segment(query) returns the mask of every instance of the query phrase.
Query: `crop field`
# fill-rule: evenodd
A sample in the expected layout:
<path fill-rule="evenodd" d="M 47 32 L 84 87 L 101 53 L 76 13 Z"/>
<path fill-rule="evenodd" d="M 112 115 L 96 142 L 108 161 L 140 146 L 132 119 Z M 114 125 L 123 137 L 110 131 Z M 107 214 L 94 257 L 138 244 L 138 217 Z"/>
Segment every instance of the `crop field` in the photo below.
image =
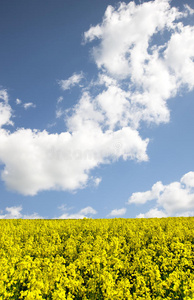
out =
<path fill-rule="evenodd" d="M 108 299 L 112 300 L 137 299 L 194 299 L 194 218 L 184 218 L 142 219 L 109 219 L 57 220 L 0 220 L 0 300 L 23 299 L 31 300 L 40 299 L 58 300 L 83 299 Z"/>

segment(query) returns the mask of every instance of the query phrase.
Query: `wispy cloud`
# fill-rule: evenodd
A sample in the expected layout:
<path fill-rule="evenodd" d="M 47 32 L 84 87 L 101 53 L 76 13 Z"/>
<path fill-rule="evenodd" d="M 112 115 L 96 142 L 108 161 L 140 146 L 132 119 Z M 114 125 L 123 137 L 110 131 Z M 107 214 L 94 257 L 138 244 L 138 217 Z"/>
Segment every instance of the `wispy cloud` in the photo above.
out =
<path fill-rule="evenodd" d="M 93 181 L 95 186 L 98 187 L 100 183 L 102 180 L 102 178 L 98 177 L 96 178 L 94 178 Z"/>
<path fill-rule="evenodd" d="M 56 111 L 56 118 L 61 118 L 61 117 L 64 113 L 64 112 L 61 108 L 57 108 Z"/>
<path fill-rule="evenodd" d="M 92 208 L 93 207 L 87 206 L 89 207 L 86 207 L 82 209 L 76 213 L 71 214 L 66 212 L 67 213 L 63 213 L 59 218 L 60 219 L 81 219 L 91 217 L 93 215 L 97 214 L 97 211 Z M 64 211 L 64 206 L 63 209 Z"/>
<path fill-rule="evenodd" d="M 18 98 L 16 100 L 16 104 L 19 105 L 23 102 Z"/>
<path fill-rule="evenodd" d="M 30 108 L 35 108 L 36 106 L 34 103 L 30 102 L 26 103 L 24 103 L 23 106 L 25 110 L 29 109 Z"/>
<path fill-rule="evenodd" d="M 0 99 L 4 101 L 5 103 L 9 103 L 8 102 L 9 99 L 8 94 L 6 89 L 0 89 Z"/>
<path fill-rule="evenodd" d="M 67 90 L 79 84 L 84 77 L 83 72 L 79 73 L 74 73 L 72 76 L 65 80 L 59 80 L 58 82 L 60 86 L 63 90 Z"/>
<path fill-rule="evenodd" d="M 16 100 L 16 104 L 18 105 L 22 105 L 22 107 L 26 110 L 30 108 L 35 108 L 36 106 L 34 103 L 30 102 L 22 103 L 22 100 L 18 98 Z"/>
<path fill-rule="evenodd" d="M 57 100 L 57 104 L 62 102 L 63 100 L 63 96 L 60 96 Z"/>
<path fill-rule="evenodd" d="M 13 122 L 11 120 L 12 115 L 12 111 L 11 107 L 8 103 L 9 99 L 7 91 L 8 90 L 2 89 L 0 91 L 0 128 L 5 125 L 13 125 Z"/>

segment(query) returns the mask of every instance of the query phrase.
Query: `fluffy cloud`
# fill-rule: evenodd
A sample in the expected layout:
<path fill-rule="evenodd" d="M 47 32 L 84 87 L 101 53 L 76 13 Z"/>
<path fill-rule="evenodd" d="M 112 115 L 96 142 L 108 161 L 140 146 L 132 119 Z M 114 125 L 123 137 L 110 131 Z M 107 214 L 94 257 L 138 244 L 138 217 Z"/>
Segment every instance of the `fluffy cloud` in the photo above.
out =
<path fill-rule="evenodd" d="M 97 214 L 97 211 L 92 208 L 93 207 L 87 206 L 89 207 L 86 207 L 82 209 L 77 213 L 73 214 L 65 213 L 60 216 L 59 219 L 81 219 L 91 217 L 91 215 L 93 215 Z"/>
<path fill-rule="evenodd" d="M 162 191 L 163 191 L 164 187 L 162 183 L 161 182 L 157 182 L 157 183 L 153 185 L 152 189 L 150 191 L 142 192 L 133 193 L 131 197 L 130 198 L 129 203 L 141 204 L 145 204 L 148 201 L 150 201 L 154 199 L 157 199 Z"/>
<path fill-rule="evenodd" d="M 38 219 L 43 218 L 36 213 L 31 214 L 33 215 L 26 215 L 22 214 L 22 206 L 14 206 L 12 207 L 6 207 L 6 213 L 0 215 L 0 219 L 20 219 L 18 218 L 27 219 Z"/>
<path fill-rule="evenodd" d="M 121 157 L 125 159 L 129 158 L 141 161 L 147 159 L 146 151 L 147 141 L 143 141 L 138 134 L 138 132 L 128 128 L 123 128 L 115 132 L 110 131 L 103 133 L 101 129 L 91 125 L 80 128 L 81 129 L 72 133 L 67 132 L 59 134 L 50 134 L 46 131 L 41 132 L 24 129 L 20 129 L 11 134 L 2 128 L 0 131 L 0 159 L 5 165 L 4 169 L 2 172 L 2 178 L 5 182 L 8 188 L 19 192 L 25 195 L 35 195 L 38 191 L 51 189 L 62 190 L 73 190 L 84 187 L 87 183 L 89 176 L 89 171 L 103 163 L 108 163 Z M 114 147 L 119 139 L 121 147 L 119 150 Z"/>
<path fill-rule="evenodd" d="M 176 8 L 171 8 L 167 0 L 158 1 L 156 0 L 147 2 L 137 6 L 134 1 L 127 4 L 122 2 L 118 8 L 119 9 L 114 9 L 110 4 L 105 13 L 102 23 L 90 28 L 89 31 L 85 32 L 85 40 L 90 42 L 96 38 L 101 40 L 101 44 L 93 49 L 93 55 L 96 63 L 99 68 L 105 68 L 110 74 L 122 77 L 126 77 L 131 76 L 135 79 L 141 78 L 143 74 L 143 68 L 145 64 L 145 60 L 150 58 L 148 51 L 149 43 L 150 38 L 156 33 L 166 28 L 170 29 L 174 29 L 175 24 L 172 22 L 174 21 L 182 16 Z"/>
<path fill-rule="evenodd" d="M 179 32 L 175 32 L 168 43 L 167 47 L 164 54 L 166 63 L 171 70 L 174 74 L 178 86 L 186 84 L 189 89 L 193 89 L 194 85 L 194 65 L 193 61 L 194 39 L 193 40 L 194 33 L 194 27 L 186 26 L 184 28 L 182 24 L 179 29 Z M 180 46 L 184 44 L 184 48 Z"/>
<path fill-rule="evenodd" d="M 181 183 L 186 185 L 188 187 L 192 187 L 190 188 L 194 187 L 194 172 L 189 172 L 185 174 L 181 179 Z"/>
<path fill-rule="evenodd" d="M 21 128 L 11 133 L 1 127 L 11 122 L 11 108 L 8 103 L 8 96 L 5 90 L 0 90 L 0 96 L 4 102 L 0 102 L 0 161 L 4 168 L 1 176 L 7 187 L 25 195 L 34 195 L 42 190 L 74 190 L 85 187 L 89 181 L 91 171 L 102 164 L 114 162 L 121 158 L 125 160 L 130 159 L 140 161 L 147 161 L 148 157 L 146 152 L 149 139 L 142 139 L 139 130 L 141 122 L 155 123 L 168 122 L 170 118 L 170 114 L 167 104 L 167 100 L 175 95 L 181 87 L 185 86 L 189 89 L 193 89 L 194 67 L 193 56 L 194 50 L 193 27 L 183 24 L 183 19 L 194 12 L 188 6 L 183 13 L 171 7 L 168 0 L 156 0 L 137 5 L 133 2 L 120 4 L 116 9 L 109 5 L 106 11 L 102 23 L 90 28 L 85 34 L 85 42 L 91 42 L 95 39 L 99 39 L 99 44 L 93 48 L 93 56 L 97 66 L 96 78 L 90 81 L 88 85 L 81 87 L 80 83 L 83 78 L 83 73 L 74 73 L 69 79 L 59 81 L 59 85 L 63 90 L 67 90 L 79 84 L 81 90 L 81 97 L 73 108 L 65 112 L 67 132 L 50 134 L 46 131 L 40 131 Z M 147 194 L 144 199 L 141 194 L 132 197 L 134 201 L 141 203 L 159 195 L 162 184 L 157 183 Z M 56 117 L 60 117 L 64 112 L 57 106 Z M 62 95 L 58 100 L 58 104 L 63 101 Z M 25 103 L 27 109 L 32 103 Z M 179 46 L 184 44 L 184 48 Z"/>
<path fill-rule="evenodd" d="M 176 95 L 178 89 L 185 85 L 190 89 L 193 89 L 194 75 L 194 69 L 193 56 L 194 50 L 193 27 L 183 25 L 182 20 L 194 11 L 187 6 L 184 12 L 179 12 L 177 8 L 171 7 L 168 0 L 157 1 L 157 0 L 137 5 L 133 2 L 127 3 L 121 3 L 117 9 L 109 5 L 106 11 L 102 23 L 90 28 L 85 34 L 85 42 L 90 42 L 96 39 L 100 40 L 99 45 L 93 48 L 93 56 L 98 68 L 120 82 L 124 82 L 130 84 L 128 91 L 133 90 L 133 93 L 128 97 L 134 105 L 132 107 L 139 119 L 149 122 L 161 123 L 169 121 L 170 114 L 166 104 L 166 100 Z M 154 43 L 154 36 L 158 37 L 160 41 L 164 40 L 164 44 Z M 169 40 L 164 37 L 167 32 L 169 36 Z M 122 112 L 127 108 L 124 104 Z M 184 45 L 184 48 L 180 45 Z"/>
<path fill-rule="evenodd" d="M 122 208 L 120 209 L 116 209 L 112 210 L 108 216 L 112 217 L 116 217 L 124 215 L 126 212 L 126 208 Z"/>
<path fill-rule="evenodd" d="M 140 214 L 136 217 L 139 218 L 161 218 L 169 216 L 161 210 L 159 210 L 156 208 L 155 208 L 150 210 L 146 213 L 144 214 Z"/>
<path fill-rule="evenodd" d="M 138 204 L 143 204 L 147 202 L 147 201 L 156 200 L 156 206 L 162 208 L 162 210 L 158 210 L 158 208 L 154 208 L 145 214 L 141 214 L 137 217 L 150 217 L 182 215 L 192 215 L 194 208 L 194 172 L 189 172 L 184 175 L 179 182 L 173 182 L 168 185 L 164 185 L 160 182 L 155 183 L 150 191 L 138 193 L 133 193 L 129 200 L 129 204 L 133 203 Z"/>
<path fill-rule="evenodd" d="M 66 80 L 59 80 L 58 82 L 60 86 L 62 89 L 63 90 L 67 90 L 79 84 L 80 82 L 84 77 L 82 72 L 80 73 L 75 73 L 70 77 Z"/>

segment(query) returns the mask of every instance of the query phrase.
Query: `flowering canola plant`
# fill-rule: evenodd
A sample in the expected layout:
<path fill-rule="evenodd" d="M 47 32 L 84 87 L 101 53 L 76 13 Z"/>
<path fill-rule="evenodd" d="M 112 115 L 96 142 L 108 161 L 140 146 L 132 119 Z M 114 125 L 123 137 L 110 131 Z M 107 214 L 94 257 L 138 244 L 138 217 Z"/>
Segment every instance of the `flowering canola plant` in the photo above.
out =
<path fill-rule="evenodd" d="M 142 219 L 109 219 L 57 220 L 0 220 L 0 300 L 22 299 L 31 300 L 39 300 L 46 299 L 51 300 L 105 299 L 109 300 L 142 299 L 146 300 L 155 299 L 159 300 L 166 299 L 183 299 L 187 300 L 194 299 L 194 218 L 184 218 Z"/>

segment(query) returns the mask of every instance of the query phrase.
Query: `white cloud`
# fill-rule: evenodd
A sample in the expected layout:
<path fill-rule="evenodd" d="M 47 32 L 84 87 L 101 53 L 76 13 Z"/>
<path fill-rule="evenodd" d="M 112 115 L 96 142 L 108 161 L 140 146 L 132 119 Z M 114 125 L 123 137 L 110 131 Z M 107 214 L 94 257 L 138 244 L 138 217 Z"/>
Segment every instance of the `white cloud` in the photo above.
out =
<path fill-rule="evenodd" d="M 92 214 L 96 214 L 98 212 L 91 207 L 89 206 L 87 207 L 86 207 L 80 210 L 80 213 L 84 215 Z"/>
<path fill-rule="evenodd" d="M 188 9 L 189 14 L 192 14 L 190 15 L 194 14 L 194 9 L 192 9 L 189 5 L 185 4 L 184 6 L 187 11 Z"/>
<path fill-rule="evenodd" d="M 14 206 L 12 207 L 6 207 L 5 210 L 6 212 L 5 213 L 0 215 L 0 219 L 20 219 L 18 218 L 27 219 L 38 219 L 43 218 L 36 213 L 34 213 L 30 215 L 23 215 L 22 212 L 22 206 Z"/>
<path fill-rule="evenodd" d="M 123 3 L 116 9 L 109 5 L 106 11 L 102 23 L 90 28 L 85 34 L 85 42 L 92 42 L 95 38 L 100 40 L 99 45 L 93 48 L 93 56 L 98 68 L 120 82 L 125 78 L 125 83 L 130 84 L 129 89 L 133 90 L 132 94 L 118 100 L 119 105 L 118 116 L 122 113 L 134 110 L 135 112 L 137 124 L 141 120 L 158 124 L 162 122 L 167 123 L 170 117 L 170 113 L 166 103 L 167 99 L 175 96 L 180 88 L 185 85 L 191 90 L 194 86 L 194 64 L 193 60 L 194 46 L 193 32 L 194 28 L 191 26 L 184 26 L 181 21 L 194 11 L 187 6 L 184 12 L 179 12 L 177 8 L 171 7 L 168 0 L 156 0 L 137 5 L 133 2 Z M 154 36 L 158 36 L 159 43 L 154 45 Z M 164 37 L 165 32 L 168 32 L 169 38 Z M 122 101 L 127 102 L 122 108 Z M 111 121 L 116 117 L 113 115 Z M 164 41 L 162 45 L 160 41 Z M 111 106 L 109 113 L 113 107 Z M 117 106 L 117 100 L 115 104 Z"/>
<path fill-rule="evenodd" d="M 80 73 L 75 73 L 70 77 L 66 80 L 59 80 L 58 82 L 60 86 L 63 90 L 67 90 L 79 84 L 80 82 L 84 77 L 82 72 Z"/>
<path fill-rule="evenodd" d="M 16 206 L 12 207 L 6 207 L 6 209 L 5 209 L 7 213 L 3 215 L 0 215 L 0 219 L 10 219 L 21 218 L 22 214 L 21 213 L 22 207 L 20 206 Z"/>
<path fill-rule="evenodd" d="M 1 212 L 0 217 L 0 219 L 42 219 L 44 218 L 37 213 L 36 212 L 31 214 L 23 214 L 22 211 L 23 209 L 21 205 L 19 206 L 6 207 L 5 210 L 4 215 L 2 210 Z M 73 214 L 71 214 L 67 212 L 63 214 L 58 218 L 60 219 L 77 219 L 90 218 L 94 215 L 97 214 L 97 211 L 91 207 L 89 206 L 82 209 L 78 212 Z M 66 208 L 66 206 L 62 206 L 58 208 L 62 210 L 63 211 L 67 211 L 73 208 Z"/>
<path fill-rule="evenodd" d="M 62 102 L 63 101 L 63 97 L 61 95 L 57 100 L 57 104 Z"/>
<path fill-rule="evenodd" d="M 12 111 L 11 107 L 8 103 L 9 98 L 8 95 L 7 91 L 5 89 L 1 89 L 0 92 L 0 128 L 5 125 L 13 125 L 13 122 L 10 120 L 12 115 Z"/>
<path fill-rule="evenodd" d="M 193 32 L 193 27 L 184 25 L 179 21 L 192 12 L 187 8 L 183 14 L 175 8 L 171 8 L 167 0 L 156 0 L 137 5 L 133 2 L 127 3 L 120 3 L 118 9 L 108 6 L 102 23 L 90 28 L 85 34 L 85 40 L 90 42 L 96 38 L 100 40 L 99 45 L 94 47 L 93 55 L 97 66 L 96 80 L 90 81 L 87 87 L 83 87 L 81 97 L 75 106 L 70 111 L 65 111 L 67 132 L 52 134 L 47 132 L 21 128 L 12 133 L 4 129 L 0 129 L 0 161 L 4 168 L 2 172 L 2 178 L 7 187 L 25 195 L 34 195 L 42 190 L 74 190 L 85 187 L 89 181 L 91 171 L 102 164 L 110 163 L 119 159 L 130 159 L 140 161 L 147 161 L 148 157 L 146 152 L 149 139 L 143 139 L 138 130 L 141 122 L 155 123 L 168 122 L 170 118 L 170 114 L 167 104 L 167 100 L 175 95 L 182 86 L 186 85 L 189 89 L 193 88 L 194 63 L 193 58 L 194 49 Z M 4 102 L 0 103 L 0 126 L 10 123 L 11 109 L 8 103 L 8 96 L 5 90 L 1 90 L 0 95 Z M 67 90 L 79 84 L 84 77 L 82 73 L 75 73 L 66 80 L 60 80 L 59 84 L 63 90 Z M 165 192 L 157 185 L 142 198 L 143 194 L 133 195 L 134 203 L 147 201 Z M 23 103 L 26 109 L 33 106 L 33 103 Z M 57 108 L 56 116 L 60 117 L 63 112 Z M 58 103 L 63 100 L 60 96 Z M 155 40 L 159 43 L 154 45 Z"/>
<path fill-rule="evenodd" d="M 179 182 L 174 182 L 166 186 L 163 192 L 160 196 L 158 200 L 158 204 L 164 208 L 169 214 L 173 214 L 175 212 L 184 212 L 194 208 L 194 192 L 189 188 L 191 187 L 184 186 Z"/>
<path fill-rule="evenodd" d="M 140 214 L 136 217 L 139 218 L 160 218 L 167 217 L 168 215 L 162 211 L 157 209 L 158 208 L 155 208 L 150 210 L 146 213 L 144 214 Z"/>
<path fill-rule="evenodd" d="M 34 213 L 32 214 L 25 215 L 25 214 L 21 217 L 24 219 L 45 219 L 37 213 Z"/>
<path fill-rule="evenodd" d="M 16 100 L 16 104 L 19 105 L 23 102 L 18 98 Z"/>
<path fill-rule="evenodd" d="M 122 208 L 120 209 L 113 209 L 108 215 L 108 216 L 115 217 L 121 216 L 125 214 L 126 212 L 126 208 Z"/>
<path fill-rule="evenodd" d="M 0 89 L 0 99 L 4 101 L 5 103 L 9 103 L 8 102 L 9 99 L 8 94 L 6 89 Z"/>
<path fill-rule="evenodd" d="M 22 99 L 21 101 L 18 97 L 16 100 L 16 104 L 19 105 L 21 105 L 21 103 L 24 108 L 26 110 L 30 108 L 35 108 L 36 106 L 34 103 L 30 102 L 24 103 L 22 104 Z"/>
<path fill-rule="evenodd" d="M 79 131 L 80 137 L 80 149 L 84 149 L 86 141 L 87 141 L 87 149 L 90 153 L 94 152 L 98 153 L 98 157 L 102 156 L 101 157 L 116 156 L 115 158 L 123 157 L 125 159 L 129 158 L 136 159 L 140 161 L 147 160 L 146 150 L 148 142 L 148 139 L 142 140 L 137 130 L 133 129 L 129 127 L 120 126 L 120 129 L 113 131 L 111 126 L 104 130 L 103 130 L 106 124 L 104 121 L 104 111 L 99 108 L 99 103 L 90 97 L 89 93 L 84 93 L 81 99 L 74 109 L 74 113 L 72 115 L 68 120 L 68 127 L 71 132 L 75 132 L 76 136 Z M 120 146 L 117 150 L 117 143 L 119 140 Z M 81 141 L 82 137 L 85 140 Z"/>
<path fill-rule="evenodd" d="M 55 114 L 56 114 L 56 118 L 61 118 L 61 117 L 64 113 L 64 112 L 61 108 L 57 108 Z"/>
<path fill-rule="evenodd" d="M 13 122 L 10 120 L 11 116 L 11 111 L 12 111 L 10 106 L 7 104 L 0 102 L 0 128 L 4 125 L 13 125 Z"/>
<path fill-rule="evenodd" d="M 87 206 L 89 207 L 86 207 L 82 209 L 77 213 L 73 214 L 65 213 L 60 216 L 59 219 L 81 219 L 91 217 L 91 215 L 93 215 L 97 214 L 97 211 L 92 208 L 93 207 Z"/>
<path fill-rule="evenodd" d="M 164 189 L 164 187 L 162 183 L 161 182 L 157 182 L 157 183 L 153 185 L 152 189 L 149 191 L 143 192 L 139 192 L 133 193 L 129 200 L 129 203 L 142 204 L 147 203 L 145 202 L 150 201 L 158 198 L 160 194 Z"/>
<path fill-rule="evenodd" d="M 94 40 L 94 39 L 101 38 L 102 36 L 103 31 L 102 30 L 101 26 L 98 24 L 97 26 L 93 27 L 91 27 L 88 31 L 84 33 L 84 38 L 85 42 L 90 42 Z"/>
<path fill-rule="evenodd" d="M 178 87 L 186 83 L 189 89 L 193 89 L 194 85 L 194 60 L 193 62 L 194 54 L 194 27 L 187 26 L 185 27 L 181 26 L 180 31 L 173 34 L 169 42 L 165 51 L 165 57 L 166 63 L 173 73 L 176 79 Z M 184 45 L 184 47 L 181 46 Z"/>
<path fill-rule="evenodd" d="M 59 134 L 50 134 L 46 131 L 41 132 L 28 129 L 20 129 L 12 133 L 2 129 L 0 131 L 0 160 L 5 166 L 2 172 L 2 178 L 9 188 L 25 195 L 35 195 L 38 191 L 51 189 L 62 190 L 74 190 L 85 187 L 89 178 L 89 171 L 103 163 L 108 163 L 121 157 L 124 159 L 136 159 L 140 161 L 147 160 L 146 149 L 147 145 L 147 141 L 142 140 L 136 131 L 129 128 L 123 128 L 115 132 L 110 131 L 103 133 L 101 129 L 93 124 L 88 123 L 79 128 L 79 130 L 72 133 L 66 132 Z M 118 151 L 115 147 L 115 142 L 119 140 L 121 147 Z"/>
<path fill-rule="evenodd" d="M 96 187 L 99 186 L 99 185 L 102 180 L 102 178 L 98 177 L 96 178 L 94 178 L 93 181 Z"/>
<path fill-rule="evenodd" d="M 140 193 L 133 193 L 128 202 L 129 204 L 133 203 L 138 204 L 143 204 L 151 200 L 156 200 L 156 205 L 162 208 L 162 212 L 167 216 L 182 215 L 189 215 L 194 209 L 194 172 L 189 172 L 184 175 L 179 182 L 173 182 L 167 185 L 163 185 L 161 182 L 157 182 L 157 183 L 153 185 L 152 190 Z M 158 212 L 157 208 L 156 208 L 145 214 L 146 217 L 148 217 L 155 214 L 157 217 L 157 212 Z M 144 215 L 140 214 L 141 218 Z"/>
<path fill-rule="evenodd" d="M 194 189 L 194 172 L 189 172 L 185 174 L 181 179 L 181 183 L 185 184 L 187 187 L 191 187 L 191 188 L 193 187 Z"/>
<path fill-rule="evenodd" d="M 33 103 L 31 102 L 27 103 L 24 103 L 23 106 L 25 110 L 26 110 L 30 108 L 34 108 L 37 106 Z"/>
<path fill-rule="evenodd" d="M 129 101 L 129 97 L 128 93 L 122 90 L 122 89 L 115 85 L 110 85 L 110 86 L 97 96 L 96 100 L 98 104 L 102 110 L 105 117 L 104 121 L 106 126 L 107 126 L 111 129 L 113 129 L 118 126 L 122 127 L 126 126 L 130 123 L 135 123 L 136 115 L 135 109 L 132 108 L 132 106 Z M 114 105 L 113 103 L 114 100 Z"/>
<path fill-rule="evenodd" d="M 61 118 L 66 112 L 64 109 L 63 110 L 60 104 L 62 103 L 63 99 L 63 98 L 61 95 L 57 100 L 57 102 L 55 114 L 57 119 Z"/>
<path fill-rule="evenodd" d="M 93 53 L 96 63 L 99 68 L 103 67 L 108 70 L 110 74 L 121 76 L 122 78 L 128 76 L 131 72 L 135 78 L 135 74 L 139 77 L 143 70 L 142 69 L 145 59 L 149 58 L 149 55 L 147 51 L 150 37 L 167 26 L 171 30 L 175 25 L 172 23 L 182 15 L 174 8 L 170 8 L 169 1 L 164 0 L 160 1 L 152 1 L 137 5 L 133 2 L 126 3 L 122 2 L 118 9 L 114 9 L 110 4 L 105 13 L 102 23 L 90 28 L 89 31 L 85 32 L 85 40 L 90 42 L 95 38 L 102 40 L 99 46 L 95 47 Z"/>
<path fill-rule="evenodd" d="M 47 128 L 51 128 L 56 126 L 57 123 L 56 122 L 52 122 L 52 123 L 47 124 Z"/>

